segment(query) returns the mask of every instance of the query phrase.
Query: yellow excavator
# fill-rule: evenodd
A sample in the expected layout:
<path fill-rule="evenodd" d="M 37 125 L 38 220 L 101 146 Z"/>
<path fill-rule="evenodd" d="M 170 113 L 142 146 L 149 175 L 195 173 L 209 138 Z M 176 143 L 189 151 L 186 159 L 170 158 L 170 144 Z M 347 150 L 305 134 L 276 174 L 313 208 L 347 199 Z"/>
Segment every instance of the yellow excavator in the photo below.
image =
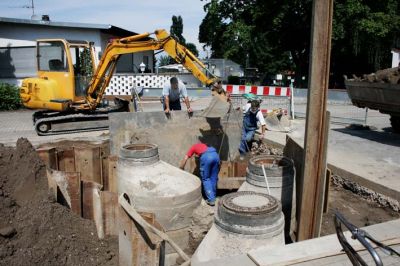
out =
<path fill-rule="evenodd" d="M 146 33 L 118 39 L 113 39 L 106 48 L 96 69 L 95 64 L 95 54 L 93 44 L 85 41 L 69 41 L 62 39 L 43 39 L 37 41 L 37 53 L 38 77 L 24 79 L 20 91 L 20 96 L 25 107 L 39 110 L 33 114 L 33 120 L 36 132 L 40 135 L 46 135 L 86 131 L 108 127 L 104 120 L 108 120 L 108 113 L 113 112 L 129 111 L 129 101 L 115 98 L 114 105 L 104 104 L 103 97 L 115 70 L 118 59 L 121 55 L 152 50 L 163 50 L 188 70 L 207 87 L 211 85 L 218 80 L 195 55 L 191 53 L 187 48 L 180 44 L 163 29 L 154 31 L 155 39 L 149 37 L 154 33 Z"/>

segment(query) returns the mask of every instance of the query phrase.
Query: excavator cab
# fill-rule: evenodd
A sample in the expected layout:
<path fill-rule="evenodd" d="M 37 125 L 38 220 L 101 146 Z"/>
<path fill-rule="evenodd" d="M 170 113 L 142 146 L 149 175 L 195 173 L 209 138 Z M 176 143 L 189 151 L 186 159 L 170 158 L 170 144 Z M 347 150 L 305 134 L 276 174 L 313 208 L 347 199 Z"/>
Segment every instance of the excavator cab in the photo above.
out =
<path fill-rule="evenodd" d="M 21 98 L 25 106 L 29 108 L 50 110 L 55 111 L 66 111 L 73 104 L 83 102 L 86 89 L 92 77 L 94 70 L 94 53 L 91 44 L 85 41 L 69 41 L 62 39 L 37 40 L 37 58 L 38 78 L 29 78 L 24 80 L 20 92 Z"/>

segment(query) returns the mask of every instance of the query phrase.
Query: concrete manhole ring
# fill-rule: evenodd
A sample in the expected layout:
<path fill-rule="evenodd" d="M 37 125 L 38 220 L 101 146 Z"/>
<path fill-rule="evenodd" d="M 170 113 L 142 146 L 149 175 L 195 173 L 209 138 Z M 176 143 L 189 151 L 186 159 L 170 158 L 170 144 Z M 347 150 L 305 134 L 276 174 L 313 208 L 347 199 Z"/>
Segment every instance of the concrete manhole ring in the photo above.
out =
<path fill-rule="evenodd" d="M 138 159 L 142 158 L 146 158 L 153 157 L 158 155 L 158 146 L 155 144 L 148 143 L 144 143 L 140 144 L 138 143 L 136 144 L 128 144 L 123 146 L 120 150 L 120 155 L 125 158 L 138 158 Z"/>
<path fill-rule="evenodd" d="M 278 208 L 278 204 L 277 200 L 273 197 L 266 194 L 249 191 L 241 191 L 235 193 L 229 194 L 225 196 L 220 200 L 222 200 L 221 204 L 227 209 L 237 213 L 249 214 L 268 213 L 272 212 Z"/>

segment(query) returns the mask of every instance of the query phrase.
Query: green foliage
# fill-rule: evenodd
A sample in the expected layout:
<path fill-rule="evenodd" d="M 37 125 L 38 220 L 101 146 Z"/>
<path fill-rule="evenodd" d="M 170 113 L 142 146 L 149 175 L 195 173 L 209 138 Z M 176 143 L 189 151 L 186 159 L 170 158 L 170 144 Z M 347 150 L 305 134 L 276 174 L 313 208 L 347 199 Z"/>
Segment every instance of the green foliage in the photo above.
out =
<path fill-rule="evenodd" d="M 296 71 L 296 82 L 300 81 L 302 76 L 307 76 L 310 52 L 309 52 L 311 32 L 312 0 L 213 0 L 205 2 L 204 9 L 206 14 L 199 28 L 199 41 L 211 49 L 211 58 L 226 58 L 238 62 L 243 66 L 256 67 L 267 76 L 288 70 Z M 352 73 L 368 73 L 390 66 L 390 49 L 400 47 L 400 2 L 396 0 L 334 0 L 334 7 L 332 37 L 331 68 L 335 76 Z"/>
<path fill-rule="evenodd" d="M 173 16 L 172 19 L 172 24 L 170 30 L 170 34 L 176 38 L 177 38 L 178 42 L 184 45 L 186 42 L 186 41 L 182 34 L 183 34 L 183 21 L 181 17 L 182 16 Z"/>
<path fill-rule="evenodd" d="M 183 19 L 179 16 L 173 16 L 172 19 L 172 24 L 170 28 L 170 33 L 179 43 L 183 45 L 188 49 L 197 57 L 199 53 L 194 43 L 186 43 L 186 41 L 182 34 L 183 34 Z M 172 64 L 176 62 L 173 59 L 169 57 L 169 64 Z"/>
<path fill-rule="evenodd" d="M 13 110 L 17 109 L 21 107 L 21 102 L 19 94 L 19 88 L 16 86 L 5 83 L 0 83 L 0 110 Z"/>
<path fill-rule="evenodd" d="M 197 58 L 199 55 L 199 53 L 197 49 L 195 44 L 193 43 L 186 43 L 186 45 L 185 45 L 187 49 L 189 49 Z"/>
<path fill-rule="evenodd" d="M 93 66 L 92 61 L 91 54 L 89 49 L 85 49 L 80 52 L 79 60 L 79 64 L 80 74 L 86 77 L 91 77 L 93 74 Z"/>
<path fill-rule="evenodd" d="M 166 55 L 164 57 L 163 55 L 159 57 L 157 61 L 158 61 L 158 66 L 162 66 L 169 65 L 171 60 L 173 59 L 171 57 Z"/>

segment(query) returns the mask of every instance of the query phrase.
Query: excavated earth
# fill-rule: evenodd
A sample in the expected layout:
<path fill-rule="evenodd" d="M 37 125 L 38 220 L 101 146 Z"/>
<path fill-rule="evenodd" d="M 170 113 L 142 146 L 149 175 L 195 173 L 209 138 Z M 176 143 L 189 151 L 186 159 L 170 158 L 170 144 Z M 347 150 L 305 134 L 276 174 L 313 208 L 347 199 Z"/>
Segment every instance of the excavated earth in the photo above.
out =
<path fill-rule="evenodd" d="M 74 214 L 67 208 L 59 204 L 55 200 L 48 192 L 45 167 L 29 141 L 21 138 L 17 142 L 16 148 L 6 147 L 0 143 L 0 265 L 118 265 L 118 242 L 116 238 L 108 238 L 102 241 L 97 238 L 95 225 L 92 221 L 84 219 Z M 400 218 L 399 213 L 370 200 L 366 200 L 341 186 L 332 184 L 330 190 L 330 203 L 328 213 L 324 214 L 321 235 L 331 234 L 335 232 L 333 221 L 334 211 L 339 210 L 350 222 L 360 227 Z M 191 255 L 202 240 L 212 224 L 214 208 L 204 204 L 195 211 L 192 225 L 190 229 L 190 244 L 186 251 Z M 276 154 L 282 154 L 280 150 L 275 150 L 265 145 L 253 146 L 253 154 L 263 153 Z"/>
<path fill-rule="evenodd" d="M 6 147 L 0 143 L 0 265 L 118 265 L 118 242 L 116 238 L 101 240 L 97 238 L 96 229 L 93 222 L 82 218 L 74 214 L 67 208 L 57 203 L 53 197 L 48 194 L 45 167 L 29 141 L 21 138 L 17 142 L 16 148 Z"/>

